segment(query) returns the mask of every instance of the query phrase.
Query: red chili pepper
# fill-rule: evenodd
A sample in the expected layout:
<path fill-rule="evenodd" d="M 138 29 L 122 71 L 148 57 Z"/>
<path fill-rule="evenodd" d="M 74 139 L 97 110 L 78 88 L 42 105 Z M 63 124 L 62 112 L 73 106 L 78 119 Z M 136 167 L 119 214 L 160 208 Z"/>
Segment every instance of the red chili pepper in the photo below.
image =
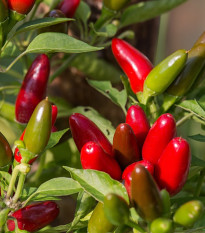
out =
<path fill-rule="evenodd" d="M 176 136 L 176 126 L 174 118 L 171 114 L 167 113 L 166 113 L 162 115 L 161 115 L 153 125 L 150 130 L 145 140 L 142 150 L 142 157 L 143 159 L 148 161 L 155 165 L 158 161 L 168 143 Z"/>
<path fill-rule="evenodd" d="M 145 139 L 149 131 L 150 127 L 150 125 L 145 113 L 141 107 L 137 105 L 133 105 L 128 109 L 126 117 L 126 123 L 130 125 L 135 134 L 140 150 L 141 150 L 142 147 Z"/>
<path fill-rule="evenodd" d="M 103 150 L 101 146 L 94 142 L 88 142 L 82 147 L 81 154 L 81 163 L 83 168 L 86 169 L 92 169 L 102 171 L 108 173 L 113 179 L 120 180 L 121 178 L 121 170 L 119 165 L 115 159 L 113 158 Z"/>
<path fill-rule="evenodd" d="M 130 198 L 131 196 L 131 182 L 132 178 L 131 176 L 132 172 L 137 164 L 141 164 L 142 165 L 149 171 L 152 176 L 154 176 L 154 164 L 153 166 L 150 162 L 142 160 L 137 162 L 136 162 L 129 165 L 124 171 L 122 175 L 122 179 L 124 180 L 124 184 Z"/>
<path fill-rule="evenodd" d="M 16 120 L 21 123 L 27 123 L 29 120 L 35 108 L 41 100 L 45 97 L 47 85 L 50 69 L 50 65 L 48 57 L 44 54 L 41 54 L 34 60 L 25 77 L 18 95 L 16 100 L 15 109 Z"/>
<path fill-rule="evenodd" d="M 72 133 L 73 138 L 77 147 L 79 151 L 79 153 L 84 145 L 85 144 L 90 141 L 98 143 L 103 149 L 104 151 L 110 155 L 113 155 L 112 149 L 112 145 L 111 144 L 106 137 L 98 127 L 89 119 L 83 115 L 79 113 L 75 113 L 71 115 L 69 119 L 70 128 Z"/>
<path fill-rule="evenodd" d="M 28 14 L 32 8 L 35 3 L 35 0 L 6 0 L 8 1 L 9 9 L 10 9 L 17 12 L 17 13 L 24 14 Z"/>
<path fill-rule="evenodd" d="M 140 153 L 136 137 L 130 125 L 129 125 L 125 123 L 121 123 L 116 129 L 113 139 L 113 150 L 115 159 L 117 160 L 121 168 L 123 169 L 132 163 L 139 160 L 140 158 Z"/>
<path fill-rule="evenodd" d="M 51 132 L 54 132 L 58 130 L 55 130 L 55 126 L 54 126 L 57 116 L 58 110 L 56 105 L 52 105 L 52 128 Z M 18 148 L 16 147 L 14 152 L 14 156 L 15 160 L 19 163 L 21 162 L 22 157 Z M 25 131 L 25 129 L 19 139 L 20 140 L 22 140 L 23 142 Z M 32 159 L 29 162 L 29 164 L 31 164 L 38 158 L 36 157 Z"/>
<path fill-rule="evenodd" d="M 57 217 L 59 213 L 59 209 L 56 203 L 52 201 L 47 201 L 45 202 L 37 203 L 30 205 L 27 206 L 14 212 L 11 216 L 17 219 L 18 227 L 21 230 L 25 230 L 30 232 L 34 232 L 44 227 L 49 224 Z M 7 224 L 9 231 L 14 231 L 15 229 L 15 223 L 13 220 L 9 220 L 8 219 Z"/>
<path fill-rule="evenodd" d="M 64 0 L 59 4 L 58 9 L 59 9 L 67 16 L 65 17 L 71 18 L 73 17 L 80 3 L 80 0 Z"/>
<path fill-rule="evenodd" d="M 150 71 L 152 70 L 153 66 L 152 64 L 147 57 L 138 50 L 133 47 L 128 43 L 123 40 L 115 38 L 112 41 L 112 50 L 115 57 L 120 66 L 128 77 L 133 92 L 135 93 L 142 92 L 144 83 L 145 80 Z"/>
<path fill-rule="evenodd" d="M 161 189 L 165 189 L 171 194 L 169 195 L 174 195 L 178 193 L 182 188 L 185 183 L 188 173 L 191 159 L 191 155 L 190 148 L 188 142 L 184 139 L 180 137 L 175 137 L 177 138 L 172 139 L 169 143 L 165 149 L 158 162 L 156 165 L 155 173 L 155 177 L 158 184 Z"/>

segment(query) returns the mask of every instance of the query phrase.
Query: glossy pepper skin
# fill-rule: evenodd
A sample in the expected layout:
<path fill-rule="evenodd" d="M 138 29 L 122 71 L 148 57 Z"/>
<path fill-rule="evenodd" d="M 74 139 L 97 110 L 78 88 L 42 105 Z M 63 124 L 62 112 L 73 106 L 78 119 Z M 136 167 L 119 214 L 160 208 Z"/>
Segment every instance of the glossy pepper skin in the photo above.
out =
<path fill-rule="evenodd" d="M 40 102 L 35 109 L 30 119 L 26 128 L 26 130 L 23 141 L 24 141 L 27 150 L 28 150 L 34 154 L 40 154 L 45 148 L 47 144 L 50 137 L 52 125 L 52 112 L 51 103 L 46 99 Z"/>
<path fill-rule="evenodd" d="M 17 219 L 18 226 L 20 230 L 25 230 L 30 232 L 34 232 L 44 227 L 49 224 L 57 217 L 59 213 L 59 209 L 56 203 L 52 201 L 47 201 L 45 202 L 37 203 L 30 205 L 27 206 L 14 212 L 11 216 Z M 14 231 L 15 229 L 15 223 L 13 220 L 9 220 L 8 219 L 7 224 L 9 231 Z"/>
<path fill-rule="evenodd" d="M 53 132 L 53 128 L 57 117 L 58 110 L 56 105 L 52 105 L 52 128 L 51 132 Z M 15 160 L 19 163 L 21 163 L 21 161 L 22 157 L 18 148 L 16 147 L 14 152 L 14 156 Z M 24 141 L 22 140 L 24 140 L 25 130 L 24 130 L 19 139 L 20 140 Z M 29 162 L 29 164 L 31 164 L 38 158 L 36 157 L 32 159 Z"/>
<path fill-rule="evenodd" d="M 154 164 L 153 166 L 150 162 L 142 160 L 137 162 L 136 162 L 132 164 L 131 164 L 123 171 L 122 178 L 124 180 L 124 184 L 130 198 L 131 196 L 131 185 L 132 175 L 131 177 L 132 172 L 137 164 L 141 164 L 142 165 L 149 171 L 152 176 L 154 175 Z"/>
<path fill-rule="evenodd" d="M 0 23 L 6 20 L 8 16 L 8 5 L 6 0 L 0 0 Z"/>
<path fill-rule="evenodd" d="M 121 10 L 125 5 L 126 7 L 126 4 L 131 0 L 104 0 L 103 2 L 106 7 L 111 10 L 117 11 Z"/>
<path fill-rule="evenodd" d="M 90 141 L 98 143 L 103 149 L 104 151 L 110 155 L 114 154 L 113 153 L 112 150 L 112 146 L 111 144 L 106 137 L 102 132 L 90 119 L 79 113 L 75 113 L 71 115 L 69 119 L 70 128 L 72 133 L 73 138 L 77 147 L 79 151 L 80 152 L 85 143 L 89 142 Z"/>
<path fill-rule="evenodd" d="M 27 73 L 25 77 L 20 90 L 17 97 L 15 106 L 15 110 L 16 120 L 21 123 L 28 123 L 29 120 L 35 108 L 40 101 L 44 98 L 46 93 L 47 85 L 50 69 L 50 65 L 48 57 L 44 54 L 41 54 L 34 60 Z"/>
<path fill-rule="evenodd" d="M 130 125 L 136 137 L 140 149 L 140 151 L 144 143 L 146 137 L 150 129 L 150 125 L 146 115 L 144 111 L 140 106 L 136 105 L 132 105 L 128 110 L 127 112 L 126 119 L 126 123 Z"/>
<path fill-rule="evenodd" d="M 205 42 L 205 30 L 200 36 L 195 43 L 193 47 L 197 45 L 202 43 L 203 45 Z"/>
<path fill-rule="evenodd" d="M 105 215 L 107 218 L 113 225 L 118 226 L 126 224 L 129 220 L 129 207 L 126 201 L 121 197 L 113 193 L 109 193 L 111 194 L 106 195 L 104 199 L 104 209 Z"/>
<path fill-rule="evenodd" d="M 186 179 L 188 175 L 190 165 L 191 157 L 190 147 L 187 141 L 184 139 L 180 137 L 175 137 L 177 138 L 172 139 L 167 146 L 163 152 L 159 160 L 156 165 L 155 173 L 155 177 L 158 184 L 160 188 L 165 189 L 169 192 L 170 195 L 174 195 L 178 193 L 182 188 L 186 181 Z"/>
<path fill-rule="evenodd" d="M 154 220 L 151 224 L 150 229 L 151 233 L 173 233 L 174 231 L 174 225 L 172 221 L 173 220 L 171 220 L 167 218 L 158 218 Z"/>
<path fill-rule="evenodd" d="M 146 160 L 150 162 L 155 165 L 156 165 L 165 148 L 170 141 L 176 136 L 176 124 L 174 118 L 171 114 L 167 113 L 165 113 L 158 118 L 151 128 L 145 140 L 142 150 L 142 156 L 143 160 Z"/>
<path fill-rule="evenodd" d="M 173 53 L 169 56 L 166 58 L 154 68 L 152 70 L 147 77 L 144 83 L 143 94 L 145 98 L 145 100 L 150 96 L 154 96 L 163 93 L 177 77 L 184 67 L 187 59 L 187 52 L 184 50 L 177 50 L 177 51 Z"/>
<path fill-rule="evenodd" d="M 196 221 L 200 218 L 204 210 L 204 206 L 202 202 L 198 200 L 193 200 L 184 204 L 178 208 L 173 217 L 174 222 L 183 226 L 187 228 L 190 227 L 192 227 Z"/>
<path fill-rule="evenodd" d="M 147 76 L 154 66 L 152 64 L 147 57 L 138 50 L 131 46 L 130 44 L 123 40 L 116 38 L 115 37 L 112 41 L 112 51 L 118 63 L 127 76 L 129 80 L 131 87 L 132 90 L 135 94 L 143 91 L 144 82 Z"/>
<path fill-rule="evenodd" d="M 13 155 L 13 153 L 9 144 L 7 140 L 1 132 L 0 133 L 0 168 L 6 166 L 11 162 Z"/>
<path fill-rule="evenodd" d="M 72 18 L 74 15 L 80 3 L 80 0 L 64 0 L 59 4 L 58 9 L 60 9 L 62 11 L 67 18 Z"/>
<path fill-rule="evenodd" d="M 136 137 L 132 129 L 129 125 L 125 123 L 122 123 L 116 128 L 115 133 L 113 139 L 113 150 L 115 159 L 117 160 L 119 164 L 122 169 L 126 168 L 128 165 L 140 159 L 140 153 L 137 142 Z"/>
<path fill-rule="evenodd" d="M 163 211 L 163 204 L 160 193 L 156 184 L 152 176 L 151 175 L 143 165 L 137 164 L 139 165 L 136 165 L 132 173 L 131 190 L 131 199 L 136 210 L 142 218 L 149 222 L 161 216 Z"/>
<path fill-rule="evenodd" d="M 104 206 L 103 204 L 99 202 L 96 206 L 88 222 L 88 232 L 91 233 L 104 233 L 113 232 L 115 228 L 116 227 L 112 224 L 110 222 L 105 215 L 104 210 Z"/>
<path fill-rule="evenodd" d="M 113 179 L 120 180 L 121 178 L 121 170 L 119 165 L 115 159 L 108 154 L 102 149 L 100 145 L 94 142 L 88 142 L 82 147 L 81 154 L 81 163 L 83 168 L 86 169 L 92 169 L 105 172 L 109 174 Z"/>
<path fill-rule="evenodd" d="M 35 0 L 8 0 L 8 4 L 9 8 L 10 9 L 17 12 L 17 13 L 24 14 L 28 14 L 32 8 L 35 3 Z"/>

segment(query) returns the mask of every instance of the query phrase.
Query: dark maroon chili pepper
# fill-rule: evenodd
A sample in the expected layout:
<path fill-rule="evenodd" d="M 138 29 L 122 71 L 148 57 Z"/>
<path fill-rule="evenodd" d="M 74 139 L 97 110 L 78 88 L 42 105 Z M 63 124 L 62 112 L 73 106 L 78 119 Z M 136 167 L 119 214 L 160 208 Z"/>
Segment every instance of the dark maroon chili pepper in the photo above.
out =
<path fill-rule="evenodd" d="M 144 111 L 140 106 L 136 105 L 132 105 L 128 110 L 127 112 L 126 119 L 126 123 L 130 125 L 132 129 L 135 134 L 140 150 L 141 150 L 142 147 L 145 139 L 149 131 L 150 127 L 149 121 L 148 120 Z"/>
<path fill-rule="evenodd" d="M 104 151 L 110 155 L 113 155 L 112 149 L 112 145 L 111 144 L 106 137 L 98 127 L 89 119 L 83 115 L 79 113 L 75 113 L 71 115 L 69 119 L 70 128 L 72 133 L 73 138 L 77 147 L 79 151 L 79 153 L 84 145 L 85 144 L 90 141 L 98 143 L 103 149 Z"/>
<path fill-rule="evenodd" d="M 119 165 L 116 160 L 104 151 L 100 145 L 94 142 L 88 142 L 82 147 L 81 154 L 81 163 L 83 168 L 86 169 L 92 169 L 105 172 L 109 174 L 112 178 L 117 180 L 121 180 L 121 170 Z"/>
<path fill-rule="evenodd" d="M 67 18 L 72 18 L 74 15 L 80 3 L 80 0 L 64 0 L 59 4 L 58 9 L 59 9 L 65 14 Z"/>
<path fill-rule="evenodd" d="M 25 230 L 30 232 L 34 232 L 46 226 L 52 222 L 58 215 L 59 213 L 59 209 L 56 203 L 52 201 L 47 201 L 45 202 L 37 203 L 30 205 L 27 206 L 14 212 L 11 216 L 17 219 L 18 227 L 21 230 Z M 8 219 L 7 224 L 9 231 L 14 231 L 15 229 L 15 223 L 13 220 L 9 220 Z"/>
<path fill-rule="evenodd" d="M 174 118 L 171 114 L 167 113 L 166 113 L 162 115 L 161 115 L 153 125 L 150 130 L 145 140 L 142 150 L 142 156 L 143 160 L 146 160 L 150 162 L 155 165 L 158 161 L 163 152 L 167 145 L 176 135 L 176 124 Z"/>
<path fill-rule="evenodd" d="M 38 104 L 44 98 L 46 93 L 47 85 L 50 69 L 50 65 L 48 57 L 44 54 L 41 54 L 34 60 L 25 77 L 18 95 L 16 100 L 15 109 L 16 120 L 21 123 L 28 123 L 29 120 L 35 108 Z"/>

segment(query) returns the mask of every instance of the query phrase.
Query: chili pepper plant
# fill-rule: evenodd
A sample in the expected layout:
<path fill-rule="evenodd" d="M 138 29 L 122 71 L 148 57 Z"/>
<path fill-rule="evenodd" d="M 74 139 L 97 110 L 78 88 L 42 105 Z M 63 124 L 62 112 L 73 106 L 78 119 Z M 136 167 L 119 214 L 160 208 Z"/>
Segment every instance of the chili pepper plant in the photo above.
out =
<path fill-rule="evenodd" d="M 188 0 L 133 1 L 125 0 L 106 0 L 98 2 L 98 14 L 93 14 L 93 8 L 84 0 L 0 0 L 0 113 L 0 232 L 27 233 L 31 232 L 52 233 L 70 232 L 81 233 L 133 232 L 156 233 L 191 232 L 203 232 L 205 228 L 205 213 L 204 209 L 205 199 L 205 160 L 202 146 L 198 153 L 193 153 L 193 144 L 201 145 L 205 142 L 205 104 L 204 100 L 205 82 L 205 31 L 198 35 L 190 48 L 180 48 L 166 56 L 157 64 L 140 49 L 132 45 L 130 40 L 137 40 L 138 35 L 134 33 L 132 26 L 153 19 L 159 19 L 162 15 Z M 123 120 L 114 122 L 109 120 L 92 107 L 86 106 L 74 105 L 62 97 L 51 92 L 51 87 L 67 69 L 72 67 L 86 75 L 86 82 L 94 89 L 109 99 L 123 116 Z M 68 195 L 75 204 L 75 211 L 70 222 L 60 199 L 65 205 Z M 102 55 L 105 50 L 111 54 L 113 62 L 109 62 Z M 198 131 L 194 134 L 186 129 L 193 123 Z M 84 98 L 89 94 L 85 91 Z"/>

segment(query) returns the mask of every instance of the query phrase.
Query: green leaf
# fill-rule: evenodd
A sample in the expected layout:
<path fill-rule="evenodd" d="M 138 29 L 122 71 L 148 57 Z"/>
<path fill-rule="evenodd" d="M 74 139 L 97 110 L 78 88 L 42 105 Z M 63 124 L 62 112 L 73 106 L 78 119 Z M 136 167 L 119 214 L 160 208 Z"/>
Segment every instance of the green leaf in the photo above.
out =
<path fill-rule="evenodd" d="M 193 155 L 192 156 L 191 165 L 194 166 L 205 167 L 205 161 Z"/>
<path fill-rule="evenodd" d="M 201 103 L 199 101 L 195 100 L 186 100 L 184 101 L 178 105 L 177 106 L 183 109 L 192 113 L 203 120 L 205 120 L 205 110 Z"/>
<path fill-rule="evenodd" d="M 96 51 L 103 49 L 102 47 L 94 47 L 74 38 L 67 35 L 63 33 L 47 32 L 48 33 L 43 33 L 34 38 L 34 39 L 29 45 L 24 53 L 52 53 L 56 52 L 73 53 L 78 53 Z"/>
<path fill-rule="evenodd" d="M 121 17 L 121 22 L 120 26 L 121 28 L 126 26 L 151 19 L 160 15 L 170 10 L 187 1 L 188 0 L 157 0 L 153 1 L 150 1 L 142 2 L 132 5 L 124 10 L 124 11 Z"/>
<path fill-rule="evenodd" d="M 81 106 L 71 109 L 70 114 L 73 113 L 80 113 L 86 116 L 87 117 L 96 124 L 109 140 L 111 142 L 113 141 L 113 137 L 115 130 L 115 129 L 110 121 L 101 116 L 97 111 L 90 107 L 82 107 Z"/>
<path fill-rule="evenodd" d="M 110 81 L 103 81 L 87 80 L 90 85 L 104 95 L 108 98 L 114 103 L 122 108 L 122 109 L 126 114 L 125 104 L 126 106 L 127 100 L 127 94 L 125 89 L 124 89 L 121 91 L 119 91 L 115 88 L 113 88 Z"/>
<path fill-rule="evenodd" d="M 23 24 L 19 27 L 17 29 L 15 33 L 15 35 L 20 33 L 32 30 L 40 29 L 41 28 L 50 26 L 65 22 L 70 21 L 74 20 L 73 19 L 67 18 L 60 18 L 44 17 L 46 18 L 37 19 L 30 21 L 27 22 Z"/>
<path fill-rule="evenodd" d="M 53 147 L 58 143 L 61 138 L 69 129 L 68 128 L 66 129 L 59 131 L 51 133 L 51 135 L 48 143 L 45 149 L 45 150 L 49 149 Z"/>
<path fill-rule="evenodd" d="M 85 26 L 87 23 L 87 22 L 91 15 L 91 11 L 89 5 L 87 4 L 83 1 L 81 1 L 79 5 L 75 14 L 75 17 L 81 19 Z"/>
<path fill-rule="evenodd" d="M 104 196 L 105 196 L 109 193 L 114 193 L 120 196 L 126 200 L 128 202 L 130 201 L 129 200 L 126 189 L 125 189 L 124 185 L 117 181 L 112 179 L 108 174 L 103 172 L 90 169 L 77 169 L 69 167 L 64 167 L 66 170 L 70 172 L 72 178 L 78 182 L 84 190 L 92 196 L 97 200 L 101 202 L 105 201 L 104 200 Z"/>
<path fill-rule="evenodd" d="M 1 58 L 16 57 L 20 54 L 20 50 L 19 49 L 13 42 L 9 42 L 6 47 L 1 54 Z"/>
<path fill-rule="evenodd" d="M 189 136 L 189 138 L 193 139 L 193 140 L 201 142 L 205 142 L 205 135 L 198 134 L 196 135 Z"/>
<path fill-rule="evenodd" d="M 49 197 L 56 196 L 65 196 L 80 192 L 82 189 L 80 185 L 72 179 L 64 177 L 60 177 L 58 178 L 54 178 L 40 185 L 38 189 L 26 200 L 25 205 L 30 201 L 37 201 L 38 199 L 38 194 L 40 197 L 45 196 L 51 196 Z"/>

